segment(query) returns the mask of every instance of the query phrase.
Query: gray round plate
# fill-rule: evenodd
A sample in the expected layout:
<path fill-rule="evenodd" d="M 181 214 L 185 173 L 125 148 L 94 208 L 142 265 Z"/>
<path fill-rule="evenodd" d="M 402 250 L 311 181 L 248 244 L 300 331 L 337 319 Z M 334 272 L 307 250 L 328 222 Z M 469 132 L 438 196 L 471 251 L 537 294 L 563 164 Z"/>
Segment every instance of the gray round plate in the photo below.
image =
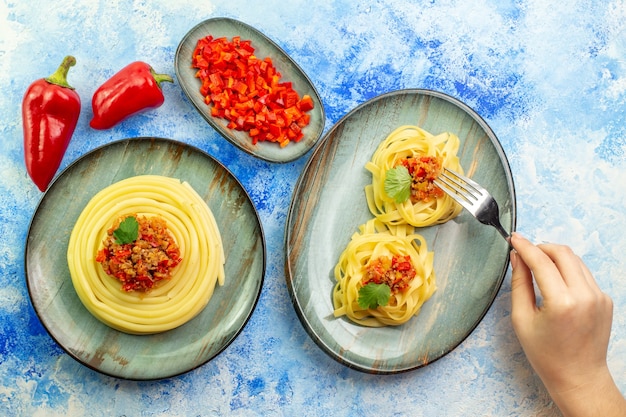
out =
<path fill-rule="evenodd" d="M 228 346 L 245 326 L 257 303 L 264 278 L 266 257 L 263 230 L 253 203 L 241 185 L 227 169 L 204 152 L 183 143 L 161 138 L 132 138 L 111 143 L 85 154 L 61 173 L 42 198 L 33 216 L 27 236 L 25 262 L 27 285 L 32 304 L 39 318 L 53 339 L 71 356 L 86 366 L 105 374 L 125 379 L 150 380 L 169 377 L 189 371 L 209 361 Z M 69 237 L 76 220 L 87 203 L 98 191 L 113 183 L 128 177 L 144 174 L 163 175 L 187 181 L 204 199 L 214 214 L 221 233 L 226 257 L 224 286 L 217 286 L 209 303 L 199 315 L 179 328 L 155 335 L 129 335 L 106 326 L 88 312 L 78 297 L 71 282 L 66 255 Z"/>
<path fill-rule="evenodd" d="M 212 18 L 202 22 L 190 30 L 180 42 L 175 55 L 175 69 L 178 80 L 184 92 L 199 113 L 205 118 L 208 123 L 230 142 L 244 151 L 261 159 L 273 162 L 283 163 L 292 161 L 300 157 L 310 150 L 317 142 L 321 136 L 325 125 L 325 112 L 319 94 L 310 80 L 300 67 L 276 44 L 262 33 L 249 25 L 233 19 L 225 18 Z M 230 40 L 234 36 L 240 36 L 242 40 L 250 40 L 252 45 L 255 49 L 255 55 L 259 58 L 271 57 L 276 68 L 282 75 L 281 81 L 291 81 L 294 89 L 302 96 L 308 94 L 314 100 L 314 109 L 310 111 L 311 120 L 309 125 L 303 129 L 304 137 L 298 142 L 292 142 L 282 149 L 277 143 L 261 142 L 254 145 L 247 132 L 228 129 L 226 120 L 213 117 L 209 114 L 210 109 L 199 90 L 201 84 L 195 75 L 197 70 L 191 67 L 193 52 L 199 39 L 206 37 L 211 34 L 215 38 L 226 37 Z"/>
<path fill-rule="evenodd" d="M 401 90 L 379 96 L 359 106 L 344 117 L 325 135 L 300 175 L 293 196 L 285 231 L 285 256 L 287 285 L 296 311 L 304 327 L 315 342 L 334 359 L 352 368 L 371 373 L 397 373 L 421 367 L 445 355 L 462 342 L 480 322 L 495 298 L 508 268 L 509 247 L 494 229 L 480 223 L 467 212 L 442 225 L 417 229 L 427 240 L 429 250 L 434 251 L 437 291 L 425 304 L 418 316 L 399 327 L 368 328 L 357 325 L 344 318 L 334 318 L 331 294 L 335 283 L 333 269 L 341 253 L 358 227 L 372 217 L 367 207 L 364 188 L 371 180 L 371 175 L 364 167 L 378 146 L 395 128 L 406 124 L 417 125 L 434 134 L 449 131 L 457 134 L 461 142 L 459 156 L 466 173 L 487 188 L 499 203 L 502 224 L 509 232 L 515 228 L 515 197 L 513 180 L 506 157 L 494 133 L 476 113 L 461 102 L 441 93 L 424 90 Z"/>

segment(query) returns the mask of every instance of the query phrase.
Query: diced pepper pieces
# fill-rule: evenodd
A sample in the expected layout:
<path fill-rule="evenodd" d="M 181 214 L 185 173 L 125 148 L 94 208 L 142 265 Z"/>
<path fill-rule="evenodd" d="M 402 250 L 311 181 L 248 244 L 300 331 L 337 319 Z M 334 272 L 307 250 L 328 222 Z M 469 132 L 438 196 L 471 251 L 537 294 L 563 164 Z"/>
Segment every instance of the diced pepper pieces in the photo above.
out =
<path fill-rule="evenodd" d="M 304 136 L 303 130 L 310 122 L 310 112 L 314 107 L 314 102 L 308 94 L 301 98 L 290 82 L 281 82 L 282 75 L 274 66 L 271 57 L 260 59 L 256 57 L 250 40 L 243 40 L 238 36 L 233 37 L 230 42 L 226 37 L 214 38 L 209 35 L 198 41 L 192 57 L 192 67 L 197 69 L 196 76 L 201 81 L 200 92 L 205 98 L 205 103 L 212 106 L 209 111 L 212 117 L 227 119 L 227 128 L 248 132 L 254 144 L 263 141 L 277 142 L 282 148 L 291 142 L 299 142 Z"/>

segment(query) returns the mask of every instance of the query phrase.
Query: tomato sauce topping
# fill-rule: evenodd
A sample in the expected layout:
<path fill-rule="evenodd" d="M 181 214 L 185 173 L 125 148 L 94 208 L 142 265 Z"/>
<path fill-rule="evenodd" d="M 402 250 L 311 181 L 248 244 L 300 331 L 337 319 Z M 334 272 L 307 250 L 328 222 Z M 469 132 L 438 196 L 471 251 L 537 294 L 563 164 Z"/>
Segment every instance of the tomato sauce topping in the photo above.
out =
<path fill-rule="evenodd" d="M 425 202 L 442 197 L 445 193 L 432 182 L 441 174 L 442 166 L 443 158 L 435 156 L 420 156 L 418 157 L 410 157 L 400 160 L 398 165 L 402 165 L 406 167 L 412 177 L 411 193 L 410 197 L 412 203 Z"/>
<path fill-rule="evenodd" d="M 124 218 L 120 218 L 107 232 L 107 236 L 103 242 L 103 248 L 99 250 L 96 259 L 102 266 L 107 274 L 119 280 L 122 284 L 122 290 L 129 292 L 133 291 L 146 292 L 152 288 L 160 281 L 170 279 L 174 268 L 182 261 L 179 248 L 169 231 L 165 220 L 158 216 L 147 217 L 143 216 L 134 216 L 138 223 L 138 232 L 137 237 L 133 242 L 121 244 L 117 243 L 114 232 Z"/>
<path fill-rule="evenodd" d="M 364 276 L 362 282 L 364 286 L 370 283 L 381 284 L 386 284 L 390 287 L 392 295 L 393 294 L 405 291 L 416 274 L 415 268 L 412 266 L 410 255 L 393 255 L 391 259 L 385 255 L 372 260 L 367 264 Z"/>

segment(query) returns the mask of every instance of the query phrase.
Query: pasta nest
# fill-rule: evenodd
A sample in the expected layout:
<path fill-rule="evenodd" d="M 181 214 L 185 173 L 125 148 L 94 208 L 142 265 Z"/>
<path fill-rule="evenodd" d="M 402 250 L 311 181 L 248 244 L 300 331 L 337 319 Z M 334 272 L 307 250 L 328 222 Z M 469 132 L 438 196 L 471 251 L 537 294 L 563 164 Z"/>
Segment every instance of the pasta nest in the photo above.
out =
<path fill-rule="evenodd" d="M 413 317 L 418 315 L 422 306 L 436 291 L 436 278 L 434 270 L 434 253 L 428 251 L 426 241 L 421 235 L 414 233 L 414 228 L 406 225 L 389 228 L 376 219 L 372 219 L 359 227 L 359 231 L 353 234 L 349 243 L 340 256 L 334 270 L 336 282 L 333 292 L 334 317 L 345 316 L 353 322 L 369 327 L 395 326 L 403 324 Z M 391 295 L 387 305 L 374 308 L 363 308 L 358 304 L 359 292 L 363 285 L 364 272 L 369 261 L 384 256 L 391 257 L 395 255 L 409 255 L 416 274 L 405 291 Z"/>
<path fill-rule="evenodd" d="M 370 212 L 381 222 L 391 225 L 399 225 L 406 224 L 416 227 L 424 227 L 445 222 L 455 217 L 462 211 L 462 207 L 446 194 L 440 197 L 414 203 L 409 199 L 402 203 L 398 203 L 385 193 L 385 181 L 388 170 L 393 169 L 403 158 L 412 157 L 429 156 L 442 158 L 442 167 L 464 174 L 457 153 L 461 142 L 456 135 L 446 132 L 435 136 L 420 127 L 407 125 L 397 128 L 381 143 L 373 155 L 371 160 L 366 163 L 365 167 L 372 175 L 372 182 L 365 187 L 367 202 Z"/>
<path fill-rule="evenodd" d="M 177 179 L 155 175 L 141 175 L 122 180 L 103 189 L 90 200 L 79 216 L 70 237 L 67 255 L 68 265 L 73 285 L 80 300 L 91 314 L 110 327 L 129 334 L 153 334 L 173 329 L 186 323 L 202 311 L 212 297 L 216 284 L 223 285 L 225 280 L 224 271 L 225 258 L 220 233 L 214 217 L 206 203 L 190 185 Z M 132 214 L 162 217 L 167 223 L 169 230 L 180 249 L 182 261 L 172 272 L 171 279 L 161 282 L 147 293 L 122 291 L 119 280 L 107 274 L 95 258 L 109 228 L 119 217 Z"/>

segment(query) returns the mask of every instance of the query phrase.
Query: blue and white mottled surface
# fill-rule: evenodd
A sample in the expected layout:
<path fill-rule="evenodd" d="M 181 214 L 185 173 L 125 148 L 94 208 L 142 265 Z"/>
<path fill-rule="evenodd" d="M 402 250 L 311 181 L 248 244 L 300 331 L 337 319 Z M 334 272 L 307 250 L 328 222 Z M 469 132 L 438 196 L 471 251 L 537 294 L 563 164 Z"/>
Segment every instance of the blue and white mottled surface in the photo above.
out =
<path fill-rule="evenodd" d="M 258 28 L 286 50 L 312 79 L 321 94 L 327 114 L 327 129 L 355 106 L 376 95 L 399 88 L 426 88 L 440 90 L 466 102 L 485 118 L 500 139 L 512 166 L 518 198 L 518 230 L 533 240 L 569 243 L 584 259 L 616 303 L 609 362 L 620 389 L 626 393 L 626 67 L 626 1 L 571 0 L 557 3 L 543 0 L 383 0 L 363 2 L 348 0 L 305 1 L 117 0 L 18 1 L 0 0 L 0 285 L 0 414 L 11 416 L 254 416 L 258 415 L 353 416 L 553 416 L 560 415 L 524 357 L 510 324 L 510 275 L 485 319 L 463 344 L 447 356 L 423 369 L 395 376 L 376 376 L 353 371 L 328 358 L 305 333 L 288 298 L 283 269 L 283 230 L 293 186 L 309 155 L 285 166 L 262 162 L 236 149 L 210 128 L 193 108 L 177 84 L 163 86 L 167 102 L 157 110 L 141 114 L 106 132 L 89 129 L 91 94 L 108 77 L 131 61 L 146 60 L 160 72 L 174 73 L 173 58 L 179 41 L 189 29 L 208 17 L 229 16 Z M 67 53 L 78 59 L 68 78 L 83 98 L 82 114 L 62 167 L 91 149 L 115 139 L 136 136 L 161 136 L 185 141 L 208 152 L 232 170 L 253 197 L 266 233 L 269 263 L 260 301 L 244 331 L 225 351 L 207 365 L 179 377 L 155 382 L 131 382 L 103 376 L 74 361 L 48 336 L 30 305 L 24 278 L 24 246 L 29 220 L 41 196 L 24 169 L 20 105 L 25 88 L 34 80 L 52 73 Z"/>

